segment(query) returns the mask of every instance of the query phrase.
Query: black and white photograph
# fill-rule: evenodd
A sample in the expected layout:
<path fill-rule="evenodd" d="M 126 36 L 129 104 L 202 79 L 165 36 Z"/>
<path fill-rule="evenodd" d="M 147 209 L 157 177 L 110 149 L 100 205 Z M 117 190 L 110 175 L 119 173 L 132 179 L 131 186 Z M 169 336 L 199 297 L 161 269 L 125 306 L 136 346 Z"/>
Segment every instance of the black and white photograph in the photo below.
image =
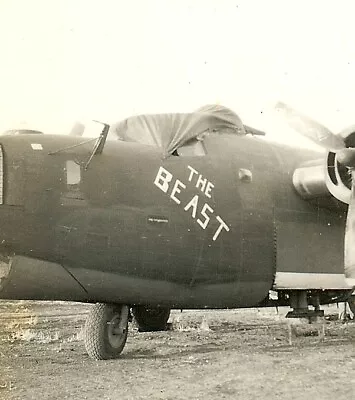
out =
<path fill-rule="evenodd" d="M 213 400 L 228 399 L 347 400 L 355 397 L 355 86 L 354 3 L 349 0 L 131 0 L 0 0 L 0 400 L 144 400 Z"/>

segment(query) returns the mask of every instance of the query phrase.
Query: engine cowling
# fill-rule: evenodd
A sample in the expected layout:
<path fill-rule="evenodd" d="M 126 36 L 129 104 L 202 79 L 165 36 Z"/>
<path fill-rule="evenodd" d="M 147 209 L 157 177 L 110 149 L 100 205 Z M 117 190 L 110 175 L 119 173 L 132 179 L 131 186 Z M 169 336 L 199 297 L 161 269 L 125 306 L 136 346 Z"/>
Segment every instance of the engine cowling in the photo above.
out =
<path fill-rule="evenodd" d="M 326 173 L 326 184 L 329 191 L 334 197 L 344 203 L 349 204 L 350 202 L 352 182 L 352 176 L 351 169 L 347 167 L 343 164 L 339 163 L 337 154 L 333 152 L 329 151 L 327 156 Z M 339 134 L 342 138 L 347 148 L 355 148 L 355 125 L 352 125 L 340 132 Z"/>
<path fill-rule="evenodd" d="M 295 170 L 293 174 L 293 184 L 296 190 L 301 197 L 307 200 L 317 198 L 329 197 L 330 195 L 326 182 L 326 177 L 324 165 L 324 159 L 319 159 L 317 160 L 311 161 L 303 164 L 297 168 Z"/>
<path fill-rule="evenodd" d="M 293 178 L 293 183 L 296 190 L 304 199 L 326 198 L 332 196 L 339 201 L 346 204 L 350 203 L 352 179 L 351 169 L 347 167 L 338 161 L 336 152 L 328 151 L 324 164 L 324 159 L 315 160 L 301 165 L 294 171 Z M 340 135 L 343 139 L 347 147 L 355 147 L 355 125 L 342 131 Z"/>

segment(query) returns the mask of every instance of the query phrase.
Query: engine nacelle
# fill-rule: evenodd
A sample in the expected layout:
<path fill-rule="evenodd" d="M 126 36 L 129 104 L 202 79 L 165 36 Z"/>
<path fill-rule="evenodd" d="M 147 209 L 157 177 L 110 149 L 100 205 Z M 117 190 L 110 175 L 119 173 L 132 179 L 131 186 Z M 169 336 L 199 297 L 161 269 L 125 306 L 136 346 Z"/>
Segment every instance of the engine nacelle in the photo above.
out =
<path fill-rule="evenodd" d="M 329 151 L 326 158 L 326 162 L 323 160 L 315 160 L 311 162 L 303 164 L 294 171 L 293 182 L 295 188 L 302 198 L 306 199 L 325 198 L 331 195 L 342 203 L 349 204 L 351 193 L 352 178 L 350 169 L 338 162 L 336 152 Z M 355 126 L 350 126 L 339 134 L 344 141 L 347 147 L 355 147 Z"/>
<path fill-rule="evenodd" d="M 293 178 L 293 184 L 296 190 L 302 198 L 306 199 L 310 199 L 322 197 L 329 197 L 330 195 L 326 182 L 326 177 L 324 165 L 324 159 L 320 159 L 309 162 L 303 164 L 294 171 Z"/>

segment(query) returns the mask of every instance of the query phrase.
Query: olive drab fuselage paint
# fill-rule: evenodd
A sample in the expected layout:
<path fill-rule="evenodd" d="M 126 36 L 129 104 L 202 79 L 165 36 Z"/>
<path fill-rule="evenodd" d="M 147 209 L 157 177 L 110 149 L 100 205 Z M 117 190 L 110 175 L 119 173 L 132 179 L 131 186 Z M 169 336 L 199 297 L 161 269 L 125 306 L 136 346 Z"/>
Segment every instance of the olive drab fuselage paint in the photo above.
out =
<path fill-rule="evenodd" d="M 256 137 L 225 134 L 211 134 L 203 140 L 207 154 L 163 157 L 156 147 L 120 141 L 108 141 L 102 153 L 94 157 L 85 169 L 92 144 L 70 147 L 80 143 L 81 137 L 45 135 L 4 136 L 0 138 L 2 153 L 0 222 L 0 252 L 4 261 L 9 263 L 9 273 L 0 274 L 0 298 L 96 301 L 111 303 L 160 305 L 175 308 L 208 308 L 251 307 L 260 304 L 276 286 L 286 290 L 296 279 L 301 290 L 303 277 L 334 277 L 335 281 L 343 274 L 343 244 L 346 210 L 322 207 L 315 201 L 306 201 L 299 196 L 292 183 L 292 173 L 301 163 L 319 158 L 321 154 L 270 143 Z M 332 282 L 329 289 L 346 290 L 344 284 Z"/>

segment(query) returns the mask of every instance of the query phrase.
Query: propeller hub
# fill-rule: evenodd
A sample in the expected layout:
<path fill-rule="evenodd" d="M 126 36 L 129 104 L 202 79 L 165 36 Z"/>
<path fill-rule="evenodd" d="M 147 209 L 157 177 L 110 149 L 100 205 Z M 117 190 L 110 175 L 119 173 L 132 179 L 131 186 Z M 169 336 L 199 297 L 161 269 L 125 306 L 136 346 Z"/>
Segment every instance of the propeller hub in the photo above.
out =
<path fill-rule="evenodd" d="M 346 149 L 339 150 L 337 153 L 337 161 L 341 164 L 347 167 L 351 168 L 355 168 L 355 148 L 344 148 Z"/>

